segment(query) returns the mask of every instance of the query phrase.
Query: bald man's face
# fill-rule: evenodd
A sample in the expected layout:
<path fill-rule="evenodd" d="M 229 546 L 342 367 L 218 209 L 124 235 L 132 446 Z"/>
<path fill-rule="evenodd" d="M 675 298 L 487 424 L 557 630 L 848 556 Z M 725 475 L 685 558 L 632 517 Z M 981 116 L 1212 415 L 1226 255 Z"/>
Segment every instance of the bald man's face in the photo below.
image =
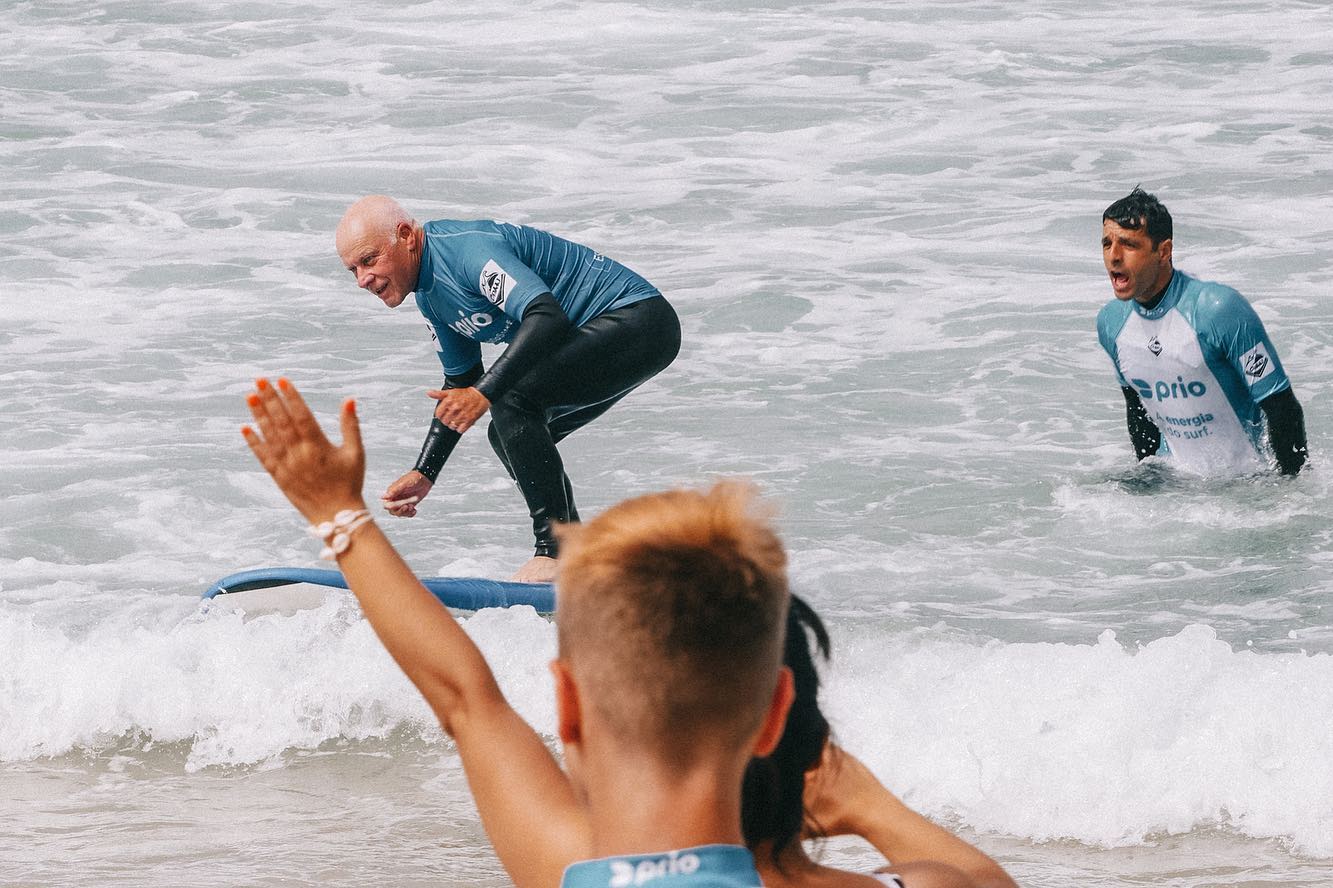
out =
<path fill-rule="evenodd" d="M 354 223 L 339 229 L 336 246 L 343 264 L 356 278 L 358 286 L 370 292 L 391 308 L 396 308 L 416 289 L 421 256 L 421 232 L 405 221 L 397 226 L 395 237 L 373 232 L 366 227 Z"/>

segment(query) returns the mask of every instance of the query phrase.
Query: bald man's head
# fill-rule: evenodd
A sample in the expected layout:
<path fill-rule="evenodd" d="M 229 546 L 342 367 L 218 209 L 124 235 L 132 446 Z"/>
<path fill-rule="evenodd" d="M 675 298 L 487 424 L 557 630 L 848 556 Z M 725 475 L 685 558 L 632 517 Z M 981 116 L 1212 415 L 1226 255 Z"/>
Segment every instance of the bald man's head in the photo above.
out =
<path fill-rule="evenodd" d="M 359 286 L 375 295 L 389 307 L 397 307 L 416 288 L 425 234 L 413 218 L 393 199 L 382 195 L 371 195 L 358 200 L 348 208 L 335 231 L 335 246 L 344 266 L 355 275 Z"/>

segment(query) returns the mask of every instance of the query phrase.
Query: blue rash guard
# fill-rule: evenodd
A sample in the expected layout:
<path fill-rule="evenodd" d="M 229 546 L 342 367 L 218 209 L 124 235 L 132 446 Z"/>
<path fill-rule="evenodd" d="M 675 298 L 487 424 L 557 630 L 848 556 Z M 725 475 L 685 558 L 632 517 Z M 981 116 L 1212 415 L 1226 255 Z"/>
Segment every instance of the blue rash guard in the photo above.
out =
<path fill-rule="evenodd" d="M 1160 432 L 1162 445 L 1182 467 L 1204 474 L 1250 472 L 1269 465 L 1263 449 L 1263 415 L 1258 402 L 1290 388 L 1290 383 L 1259 317 L 1237 291 L 1216 283 L 1200 281 L 1176 270 L 1162 297 L 1150 310 L 1132 300 L 1114 299 L 1101 309 L 1096 322 L 1100 343 L 1110 357 L 1122 388 L 1135 390 L 1147 415 Z"/>
<path fill-rule="evenodd" d="M 709 845 L 662 853 L 605 858 L 574 863 L 566 868 L 560 888 L 637 888 L 644 885 L 661 888 L 761 888 L 761 882 L 750 852 L 743 847 L 731 845 Z"/>
<path fill-rule="evenodd" d="M 657 289 L 632 270 L 590 249 L 538 229 L 498 222 L 437 220 L 424 224 L 424 247 L 415 296 L 417 306 L 429 325 L 446 376 L 461 376 L 481 362 L 480 342 L 503 343 L 511 341 L 528 305 L 540 294 L 550 292 L 575 328 L 606 312 L 660 295 Z"/>
<path fill-rule="evenodd" d="M 554 525 L 579 520 L 572 488 L 556 445 L 571 433 L 587 425 L 673 361 L 680 347 L 680 327 L 675 311 L 659 291 L 638 274 L 588 248 L 536 229 L 493 221 L 438 221 L 423 225 L 423 248 L 414 299 L 429 325 L 445 375 L 445 388 L 473 387 L 490 401 L 491 422 L 486 432 L 495 453 L 524 496 L 533 524 L 536 555 L 555 557 L 558 549 Z M 433 483 L 461 435 L 434 418 L 414 469 Z M 481 342 L 510 343 L 487 371 L 482 367 Z"/>

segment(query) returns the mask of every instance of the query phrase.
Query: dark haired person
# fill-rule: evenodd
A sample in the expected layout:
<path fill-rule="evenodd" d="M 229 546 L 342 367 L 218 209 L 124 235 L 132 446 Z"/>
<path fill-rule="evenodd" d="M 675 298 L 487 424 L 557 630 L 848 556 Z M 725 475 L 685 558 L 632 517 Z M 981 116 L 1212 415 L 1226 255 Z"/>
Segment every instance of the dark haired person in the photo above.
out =
<path fill-rule="evenodd" d="M 1129 433 L 1137 458 L 1169 453 L 1177 463 L 1200 474 L 1232 474 L 1258 470 L 1271 464 L 1263 445 L 1265 420 L 1273 459 L 1282 474 L 1296 475 L 1307 459 L 1307 446 L 1303 412 L 1273 345 L 1253 308 L 1237 291 L 1220 284 L 1198 280 L 1172 267 L 1172 217 L 1155 196 L 1137 187 L 1103 212 L 1103 257 L 1115 297 L 1098 313 L 1097 326 L 1100 343 L 1112 360 L 1126 403 Z"/>
<path fill-rule="evenodd" d="M 819 677 L 814 654 L 827 661 L 832 645 L 820 618 L 800 597 L 791 596 L 783 663 L 791 670 L 795 694 L 781 740 L 768 757 L 752 760 L 746 771 L 742 797 L 742 828 L 766 888 L 884 888 L 1015 888 L 1015 883 L 998 863 L 973 846 L 907 807 L 875 778 L 859 760 L 832 745 L 829 725 L 818 704 Z M 892 863 L 891 868 L 871 874 L 852 873 L 819 864 L 807 855 L 800 839 L 810 836 L 856 835 L 868 841 Z"/>
<path fill-rule="evenodd" d="M 348 208 L 335 233 L 336 250 L 358 285 L 394 309 L 410 294 L 427 322 L 445 375 L 444 386 L 425 392 L 437 402 L 430 428 L 415 466 L 386 489 L 381 502 L 392 515 L 411 518 L 430 491 L 461 434 L 490 411 L 489 442 L 507 472 L 514 479 L 529 508 L 535 542 L 534 556 L 513 578 L 536 583 L 554 578 L 558 545 L 554 524 L 579 521 L 570 482 L 557 446 L 562 439 L 602 415 L 628 393 L 670 364 L 680 348 L 680 326 L 672 307 L 652 284 L 625 266 L 583 246 L 531 227 L 491 221 L 440 220 L 419 224 L 392 198 L 373 194 Z M 482 362 L 481 343 L 507 343 L 507 347 L 487 369 Z"/>

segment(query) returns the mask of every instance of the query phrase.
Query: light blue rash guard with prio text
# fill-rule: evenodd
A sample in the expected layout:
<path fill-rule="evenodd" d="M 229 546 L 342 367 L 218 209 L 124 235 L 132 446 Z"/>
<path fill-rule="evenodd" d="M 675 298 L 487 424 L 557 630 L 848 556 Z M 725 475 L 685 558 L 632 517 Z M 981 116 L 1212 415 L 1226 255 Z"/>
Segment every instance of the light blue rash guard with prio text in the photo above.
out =
<path fill-rule="evenodd" d="M 540 294 L 550 292 L 575 328 L 604 313 L 660 294 L 650 283 L 630 269 L 586 247 L 534 228 L 492 221 L 435 220 L 424 224 L 424 246 L 415 296 L 416 305 L 429 324 L 446 375 L 461 375 L 481 362 L 480 343 L 510 342 L 529 303 Z"/>
<path fill-rule="evenodd" d="M 1236 290 L 1175 271 L 1160 301 L 1149 310 L 1134 301 L 1111 300 L 1099 313 L 1097 326 L 1100 343 L 1111 358 L 1121 386 L 1136 390 L 1149 417 L 1161 433 L 1162 449 L 1185 467 L 1204 474 L 1253 471 L 1268 466 L 1263 446 L 1263 415 L 1258 402 L 1291 386 L 1263 325 L 1249 303 Z"/>
<path fill-rule="evenodd" d="M 707 845 L 660 853 L 632 855 L 581 861 L 566 867 L 560 888 L 637 888 L 644 885 L 653 888 L 763 888 L 749 849 L 734 845 Z"/>

